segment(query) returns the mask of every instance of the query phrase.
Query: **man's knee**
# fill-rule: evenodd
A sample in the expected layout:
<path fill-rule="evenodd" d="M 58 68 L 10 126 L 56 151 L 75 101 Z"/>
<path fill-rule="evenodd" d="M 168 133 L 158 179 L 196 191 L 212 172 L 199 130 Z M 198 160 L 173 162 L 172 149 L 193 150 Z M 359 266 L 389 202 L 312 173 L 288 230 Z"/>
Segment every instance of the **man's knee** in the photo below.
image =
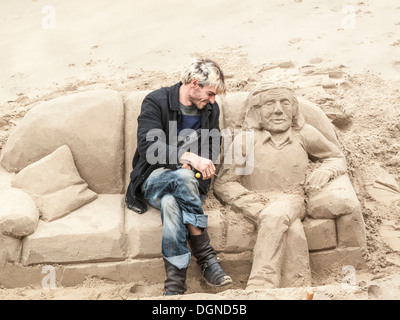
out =
<path fill-rule="evenodd" d="M 173 195 L 168 194 L 164 196 L 161 200 L 161 210 L 163 226 L 163 230 L 170 236 L 175 237 L 181 230 L 186 229 L 185 225 L 183 223 L 182 213 L 176 200 Z"/>

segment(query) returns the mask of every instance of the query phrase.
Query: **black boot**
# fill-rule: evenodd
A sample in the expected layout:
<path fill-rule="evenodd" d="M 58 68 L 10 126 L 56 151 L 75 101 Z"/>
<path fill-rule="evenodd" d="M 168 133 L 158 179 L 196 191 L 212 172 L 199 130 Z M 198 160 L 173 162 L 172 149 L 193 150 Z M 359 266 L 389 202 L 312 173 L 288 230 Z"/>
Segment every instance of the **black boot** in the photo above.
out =
<path fill-rule="evenodd" d="M 197 263 L 199 266 L 205 280 L 210 284 L 216 286 L 222 286 L 227 285 L 232 283 L 231 279 L 222 268 L 219 261 L 213 248 L 210 244 L 210 240 L 208 234 L 205 229 L 201 235 L 189 236 L 189 242 L 193 256 L 197 259 Z"/>
<path fill-rule="evenodd" d="M 164 264 L 166 275 L 166 279 L 164 283 L 164 296 L 184 294 L 187 290 L 186 281 L 187 268 L 179 269 L 164 258 Z"/>

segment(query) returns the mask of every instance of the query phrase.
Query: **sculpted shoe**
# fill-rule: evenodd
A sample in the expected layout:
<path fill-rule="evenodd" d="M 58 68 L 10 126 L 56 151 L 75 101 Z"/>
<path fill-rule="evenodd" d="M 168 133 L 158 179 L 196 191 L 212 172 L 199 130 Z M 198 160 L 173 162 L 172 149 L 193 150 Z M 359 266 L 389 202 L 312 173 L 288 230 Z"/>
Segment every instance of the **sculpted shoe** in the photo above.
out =
<path fill-rule="evenodd" d="M 173 265 L 164 258 L 164 264 L 166 275 L 166 279 L 164 283 L 164 296 L 184 294 L 187 290 L 186 281 L 187 268 L 179 269 Z"/>
<path fill-rule="evenodd" d="M 210 240 L 206 230 L 200 235 L 192 236 L 191 234 L 189 237 L 189 242 L 193 256 L 197 259 L 197 263 L 199 266 L 205 280 L 210 284 L 214 286 L 224 286 L 232 283 L 232 280 L 222 268 L 219 261 L 213 248 L 210 244 Z"/>

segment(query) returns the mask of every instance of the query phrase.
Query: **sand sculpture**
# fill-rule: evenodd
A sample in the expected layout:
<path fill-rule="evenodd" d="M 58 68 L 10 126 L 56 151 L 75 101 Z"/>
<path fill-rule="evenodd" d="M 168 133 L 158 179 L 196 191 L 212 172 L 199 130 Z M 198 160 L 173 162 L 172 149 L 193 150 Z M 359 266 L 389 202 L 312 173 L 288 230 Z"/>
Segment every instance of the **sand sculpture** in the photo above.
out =
<path fill-rule="evenodd" d="M 75 285 L 89 276 L 98 276 L 117 281 L 141 281 L 146 278 L 161 283 L 164 279 L 160 248 L 161 236 L 161 223 L 159 213 L 154 209 L 142 215 L 134 214 L 123 206 L 124 189 L 129 181 L 130 165 L 135 150 L 137 121 L 141 103 L 148 91 L 135 91 L 124 94 L 111 90 L 91 90 L 64 96 L 33 106 L 11 134 L 0 156 L 1 198 L 0 205 L 0 283 L 8 288 L 23 285 L 40 284 L 43 277 L 42 266 L 55 265 L 58 282 L 63 285 Z M 288 188 L 277 191 L 277 201 L 272 201 L 271 194 L 263 198 L 246 184 L 227 182 L 221 189 L 220 184 L 228 176 L 223 173 L 228 168 L 223 166 L 215 181 L 215 193 L 221 201 L 212 202 L 204 211 L 210 216 L 210 236 L 221 254 L 223 264 L 235 278 L 249 276 L 253 249 L 255 258 L 265 244 L 256 237 L 262 237 L 262 228 L 255 232 L 252 223 L 257 220 L 256 213 L 263 211 L 261 217 L 271 211 L 296 209 L 297 218 L 287 233 L 286 247 L 283 251 L 280 287 L 310 284 L 310 271 L 331 268 L 336 262 L 361 267 L 364 262 L 362 256 L 365 245 L 365 234 L 360 205 L 344 167 L 340 170 L 341 175 L 329 182 L 323 191 L 299 196 L 286 193 Z M 233 92 L 218 100 L 222 111 L 221 128 L 230 132 L 242 127 L 246 116 L 246 129 L 255 129 L 253 110 L 249 105 L 249 92 Z M 334 145 L 339 146 L 332 125 L 320 108 L 299 100 L 299 108 L 307 123 L 313 124 Z M 270 172 L 269 183 L 279 182 L 279 177 L 285 177 L 285 183 L 300 182 L 310 165 L 304 153 L 300 158 L 302 171 L 289 173 L 277 167 L 277 171 Z M 260 174 L 257 170 L 270 168 L 256 165 L 255 175 Z M 280 164 L 282 155 L 278 155 L 276 163 Z M 241 216 L 252 217 L 251 223 Z M 341 152 L 338 161 L 344 161 Z M 297 259 L 296 251 L 303 258 Z"/>
<path fill-rule="evenodd" d="M 332 136 L 331 141 L 313 126 L 305 122 L 293 89 L 289 86 L 267 83 L 257 87 L 250 93 L 246 102 L 245 120 L 240 133 L 234 137 L 227 153 L 230 157 L 229 162 L 225 159 L 214 186 L 214 192 L 224 203 L 229 204 L 257 226 L 257 240 L 254 248 L 252 268 L 246 289 L 275 288 L 285 286 L 311 286 L 311 273 L 309 257 L 309 249 L 314 245 L 308 243 L 302 222 L 308 216 L 306 223 L 315 223 L 315 218 L 322 219 L 331 226 L 332 234 L 335 230 L 334 220 L 346 215 L 353 216 L 348 222 L 338 222 L 339 245 L 366 248 L 366 242 L 364 224 L 355 194 L 346 176 L 346 160 Z M 342 231 L 346 228 L 354 229 L 355 237 Z M 327 241 L 333 240 L 332 246 L 336 247 L 336 234 Z M 309 164 L 310 160 L 319 164 L 311 168 Z M 313 232 L 325 233 L 324 227 Z M 349 192 L 344 198 L 343 189 Z M 243 158 L 240 162 L 234 161 Z"/>

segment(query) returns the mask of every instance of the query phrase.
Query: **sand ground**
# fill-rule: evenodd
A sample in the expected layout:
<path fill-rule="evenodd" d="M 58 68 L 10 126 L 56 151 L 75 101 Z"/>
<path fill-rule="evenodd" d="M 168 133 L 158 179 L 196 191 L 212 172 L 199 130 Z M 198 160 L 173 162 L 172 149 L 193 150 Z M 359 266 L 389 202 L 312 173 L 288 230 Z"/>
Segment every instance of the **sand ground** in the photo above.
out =
<path fill-rule="evenodd" d="M 394 0 L 364 1 L 291 0 L 251 1 L 227 0 L 204 1 L 150 0 L 146 1 L 110 0 L 71 1 L 51 0 L 3 0 L 0 4 L 0 64 L 0 149 L 4 146 L 10 133 L 29 109 L 39 102 L 69 93 L 98 88 L 110 88 L 123 92 L 140 89 L 155 89 L 178 82 L 181 69 L 197 55 L 205 55 L 217 61 L 225 71 L 229 91 L 250 91 L 259 81 L 285 78 L 297 85 L 299 94 L 316 103 L 326 112 L 338 129 L 338 136 L 348 159 L 349 172 L 362 206 L 367 230 L 368 251 L 367 256 L 368 270 L 357 275 L 357 288 L 343 289 L 341 272 L 314 279 L 315 299 L 398 299 L 400 295 L 398 274 L 400 269 L 400 192 L 392 187 L 390 195 L 373 191 L 373 186 L 382 176 L 389 174 L 400 184 L 400 3 Z M 89 278 L 82 286 L 52 290 L 30 288 L 0 289 L 0 299 L 145 299 L 158 298 L 163 288 L 158 284 L 117 284 Z M 292 288 L 251 292 L 229 289 L 218 293 L 192 293 L 176 299 L 304 299 L 307 288 Z M 326 83 L 326 75 L 331 72 L 337 73 Z"/>

